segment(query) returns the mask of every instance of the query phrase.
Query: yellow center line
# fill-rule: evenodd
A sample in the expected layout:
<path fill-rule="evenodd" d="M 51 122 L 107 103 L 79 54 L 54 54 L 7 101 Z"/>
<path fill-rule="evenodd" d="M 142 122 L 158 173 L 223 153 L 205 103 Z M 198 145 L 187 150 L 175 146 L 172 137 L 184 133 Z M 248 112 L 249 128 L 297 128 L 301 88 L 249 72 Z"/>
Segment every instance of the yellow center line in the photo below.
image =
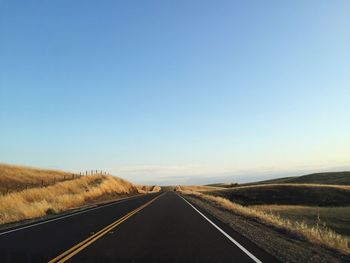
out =
<path fill-rule="evenodd" d="M 156 199 L 165 194 L 165 193 L 162 194 L 157 196 L 143 205 L 130 212 L 109 225 L 99 231 L 93 235 L 74 246 L 56 257 L 53 259 L 49 261 L 49 263 L 60 262 L 64 262 L 66 261 L 97 240 L 125 221 L 132 216 L 156 200 Z"/>

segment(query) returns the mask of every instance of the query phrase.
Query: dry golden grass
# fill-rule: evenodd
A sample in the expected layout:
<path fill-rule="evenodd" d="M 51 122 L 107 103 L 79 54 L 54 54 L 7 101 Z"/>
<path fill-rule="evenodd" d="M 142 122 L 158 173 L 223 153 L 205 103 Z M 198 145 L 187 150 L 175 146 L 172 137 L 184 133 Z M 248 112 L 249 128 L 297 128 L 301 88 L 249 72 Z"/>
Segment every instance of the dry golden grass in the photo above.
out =
<path fill-rule="evenodd" d="M 317 224 L 312 227 L 301 221 L 293 221 L 282 218 L 278 215 L 257 209 L 243 206 L 224 198 L 192 191 L 181 191 L 182 193 L 200 198 L 226 210 L 239 214 L 245 217 L 250 218 L 272 227 L 283 230 L 303 238 L 313 243 L 333 249 L 337 250 L 343 253 L 350 254 L 350 250 L 348 246 L 348 239 L 324 226 L 325 225 Z"/>
<path fill-rule="evenodd" d="M 176 190 L 181 191 L 212 191 L 217 190 L 226 189 L 226 188 L 211 186 L 203 186 L 199 185 L 199 186 L 194 185 L 190 186 L 185 186 L 181 185 L 176 187 Z"/>
<path fill-rule="evenodd" d="M 60 182 L 48 187 L 30 189 L 12 193 L 6 195 L 0 196 L 0 224 L 1 224 L 39 217 L 51 213 L 55 213 L 78 207 L 92 202 L 98 200 L 107 199 L 112 197 L 132 195 L 138 193 L 137 187 L 122 179 L 116 177 L 103 175 L 92 175 L 79 178 L 73 180 Z"/>
<path fill-rule="evenodd" d="M 291 205 L 258 205 L 250 207 L 255 209 L 265 211 L 265 212 L 275 214 L 283 218 L 294 221 L 303 221 L 311 227 L 317 224 L 324 224 L 331 229 L 342 235 L 346 236 L 350 241 L 350 206 L 342 207 L 317 207 L 313 206 Z"/>
<path fill-rule="evenodd" d="M 159 192 L 161 189 L 162 188 L 157 185 L 150 186 L 144 185 L 135 185 L 139 192 L 140 193 L 146 193 Z"/>
<path fill-rule="evenodd" d="M 23 187 L 28 184 L 41 184 L 42 180 L 46 183 L 50 181 L 51 182 L 54 180 L 61 181 L 59 180 L 67 179 L 72 177 L 72 173 L 62 172 L 64 171 L 50 170 L 40 169 L 28 167 L 11 165 L 4 164 L 0 164 L 0 192 L 5 192 L 6 190 L 13 191 L 17 190 Z"/>

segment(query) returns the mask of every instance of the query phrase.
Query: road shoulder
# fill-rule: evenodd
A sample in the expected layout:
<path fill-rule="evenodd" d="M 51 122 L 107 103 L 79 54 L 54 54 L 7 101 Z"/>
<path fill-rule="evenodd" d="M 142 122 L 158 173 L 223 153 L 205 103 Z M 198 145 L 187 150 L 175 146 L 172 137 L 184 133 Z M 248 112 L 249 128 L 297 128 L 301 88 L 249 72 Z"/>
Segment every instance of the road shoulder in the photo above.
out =
<path fill-rule="evenodd" d="M 215 206 L 215 205 L 193 196 L 183 196 L 189 201 L 197 207 L 216 218 L 227 225 L 231 228 L 256 244 L 270 254 L 275 256 L 279 260 L 283 262 L 347 262 L 348 259 L 343 256 L 323 248 L 318 247 L 311 244 L 304 240 L 300 240 L 296 237 L 294 237 L 287 233 L 280 232 L 276 229 L 266 226 L 260 223 Z"/>

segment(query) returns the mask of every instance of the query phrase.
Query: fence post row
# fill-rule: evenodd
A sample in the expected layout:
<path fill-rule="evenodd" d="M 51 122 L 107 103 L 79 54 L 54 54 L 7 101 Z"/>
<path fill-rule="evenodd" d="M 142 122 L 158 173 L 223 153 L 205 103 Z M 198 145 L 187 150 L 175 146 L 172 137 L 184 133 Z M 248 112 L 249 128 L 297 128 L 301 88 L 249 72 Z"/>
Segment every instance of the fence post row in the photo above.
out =
<path fill-rule="evenodd" d="M 80 172 L 76 174 L 72 173 L 71 176 L 72 177 L 65 175 L 63 177 L 59 178 L 54 177 L 52 181 L 51 182 L 49 178 L 46 183 L 45 185 L 45 180 L 40 180 L 39 182 L 25 183 L 25 185 L 17 185 L 15 191 L 18 190 L 28 190 L 29 188 L 42 187 L 48 186 L 54 184 L 58 182 L 75 179 L 76 178 L 80 178 L 85 175 L 85 176 L 89 175 L 89 171 L 87 170 L 84 172 Z M 110 174 L 105 171 L 96 169 L 97 170 L 90 170 L 90 175 L 99 174 L 103 175 L 107 175 Z M 7 184 L 5 189 L 5 191 L 1 194 L 9 194 L 10 192 L 10 188 Z"/>

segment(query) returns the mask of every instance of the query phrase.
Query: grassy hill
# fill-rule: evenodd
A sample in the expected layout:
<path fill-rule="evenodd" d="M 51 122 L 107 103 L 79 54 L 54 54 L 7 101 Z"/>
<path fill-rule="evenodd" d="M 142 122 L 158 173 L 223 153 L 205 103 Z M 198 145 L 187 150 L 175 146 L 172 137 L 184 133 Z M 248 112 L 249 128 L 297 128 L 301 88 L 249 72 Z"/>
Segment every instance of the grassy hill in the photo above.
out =
<path fill-rule="evenodd" d="M 287 177 L 268 180 L 263 181 L 244 184 L 241 184 L 246 186 L 248 185 L 271 184 L 289 183 L 306 184 L 316 184 L 339 185 L 350 185 L 350 172 L 346 171 L 342 171 L 344 172 L 333 172 L 317 173 L 311 174 L 295 177 Z"/>
<path fill-rule="evenodd" d="M 77 208 L 88 204 L 130 196 L 141 193 L 145 193 L 149 189 L 139 190 L 138 187 L 127 181 L 117 177 L 113 176 L 99 174 L 72 178 L 72 173 L 51 170 L 47 170 L 17 166 L 9 165 L 0 165 L 0 185 L 11 187 L 13 191 L 0 195 L 0 224 L 18 221 L 40 217 L 50 214 L 62 212 L 73 208 Z M 38 182 L 51 180 L 56 177 L 56 182 L 49 185 L 41 185 L 23 190 L 19 190 L 24 185 L 34 182 Z M 159 187 L 154 186 L 150 187 L 152 191 L 160 191 Z"/>
<path fill-rule="evenodd" d="M 10 165 L 4 164 L 0 164 L 0 194 L 9 191 L 16 191 L 25 188 L 26 186 L 33 187 L 38 185 L 51 183 L 55 181 L 59 181 L 73 178 L 74 174 L 67 172 L 55 170 L 51 170 L 43 169 L 21 166 Z"/>
<path fill-rule="evenodd" d="M 245 205 L 273 204 L 286 205 L 300 205 L 323 206 L 346 206 L 350 205 L 350 172 L 327 172 L 325 173 L 317 173 L 294 177 L 287 177 L 251 183 L 243 184 L 237 186 L 229 184 L 213 184 L 209 186 L 217 186 L 228 188 L 217 191 L 210 191 L 211 194 L 223 197 L 235 202 Z"/>
<path fill-rule="evenodd" d="M 146 193 L 159 192 L 161 189 L 161 187 L 157 185 L 150 185 L 152 186 L 146 185 L 135 185 L 140 193 Z"/>
<path fill-rule="evenodd" d="M 210 191 L 209 194 L 223 197 L 240 204 L 245 205 L 273 204 L 286 205 L 299 205 L 322 206 L 346 206 L 350 205 L 350 186 L 346 186 L 307 184 L 262 184 L 260 185 L 244 186 L 221 190 Z"/>

